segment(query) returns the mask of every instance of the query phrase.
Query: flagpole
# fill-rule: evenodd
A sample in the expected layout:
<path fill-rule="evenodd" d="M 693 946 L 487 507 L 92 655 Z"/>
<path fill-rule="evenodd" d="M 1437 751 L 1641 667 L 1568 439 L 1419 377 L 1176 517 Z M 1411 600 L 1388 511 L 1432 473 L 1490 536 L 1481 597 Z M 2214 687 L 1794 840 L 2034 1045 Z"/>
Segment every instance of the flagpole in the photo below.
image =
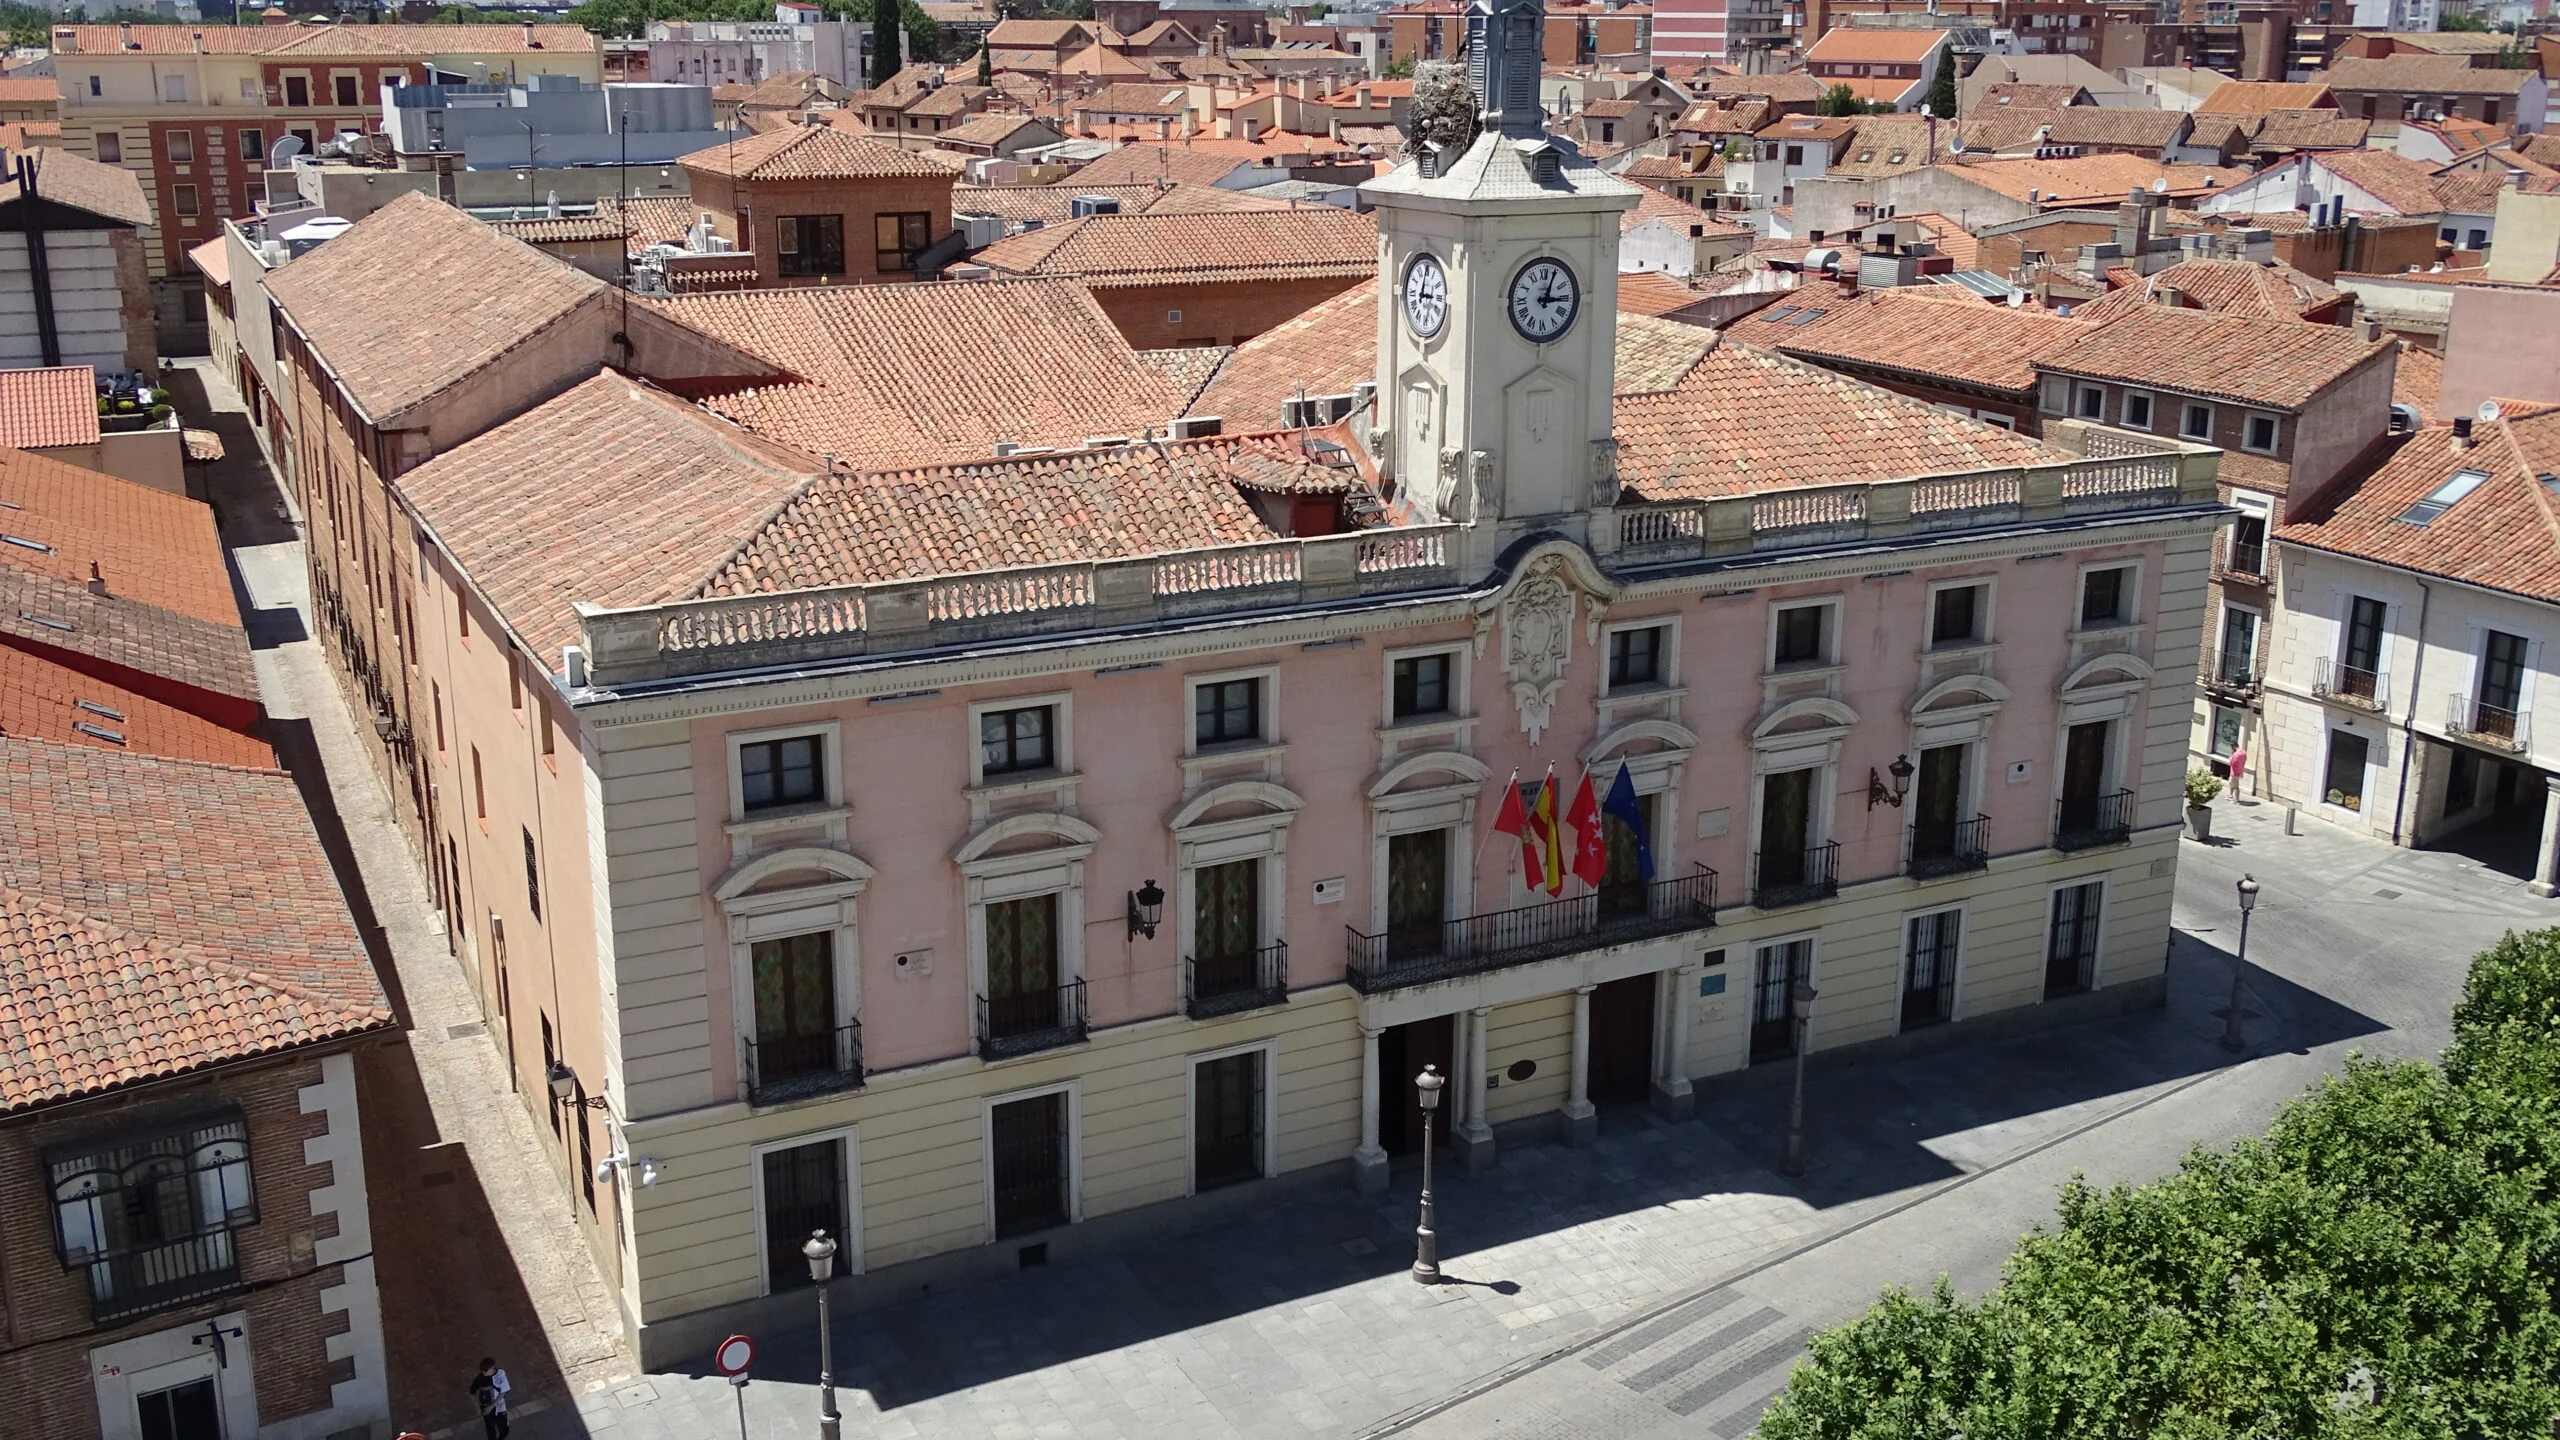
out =
<path fill-rule="evenodd" d="M 1482 853 L 1489 846 L 1492 835 L 1500 832 L 1489 828 L 1476 850 L 1471 865 L 1471 872 L 1480 870 Z M 1516 792 L 1517 770 L 1516 767 L 1505 784 Z"/>

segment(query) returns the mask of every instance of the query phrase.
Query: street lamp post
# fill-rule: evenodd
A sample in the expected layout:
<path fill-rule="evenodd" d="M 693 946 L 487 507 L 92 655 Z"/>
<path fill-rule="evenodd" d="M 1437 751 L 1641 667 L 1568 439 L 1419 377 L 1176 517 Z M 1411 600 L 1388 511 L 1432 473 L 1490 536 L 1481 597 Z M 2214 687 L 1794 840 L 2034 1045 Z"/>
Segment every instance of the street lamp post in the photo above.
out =
<path fill-rule="evenodd" d="M 1803 1145 L 1804 1093 L 1810 1029 L 1810 1009 L 1818 993 L 1806 977 L 1799 975 L 1791 981 L 1790 998 L 1796 1012 L 1796 1050 L 1788 1130 L 1781 1170 L 1787 1177 L 1800 1177 L 1804 1172 Z"/>
<path fill-rule="evenodd" d="M 1416 1256 L 1411 1275 L 1419 1284 L 1438 1284 L 1441 1278 L 1437 1255 L 1436 1221 L 1432 1188 L 1433 1122 L 1446 1081 L 1433 1066 L 1428 1065 L 1415 1080 L 1419 1107 L 1423 1117 L 1423 1165 L 1419 1223 L 1416 1234 Z"/>
<path fill-rule="evenodd" d="M 831 1339 L 827 1302 L 827 1294 L 838 1246 L 822 1229 L 814 1231 L 802 1248 L 818 1295 L 821 1360 L 821 1408 L 818 1431 L 822 1440 L 839 1440 L 840 1425 L 832 1374 Z"/>
<path fill-rule="evenodd" d="M 2246 950 L 2250 918 L 2261 887 L 2250 874 L 2245 874 L 2236 886 L 2241 919 L 2237 952 L 2233 963 L 2231 987 L 2227 1003 L 2226 1026 L 2221 1042 L 2224 1049 L 2237 1053 L 2245 1048 L 2242 1005 Z"/>

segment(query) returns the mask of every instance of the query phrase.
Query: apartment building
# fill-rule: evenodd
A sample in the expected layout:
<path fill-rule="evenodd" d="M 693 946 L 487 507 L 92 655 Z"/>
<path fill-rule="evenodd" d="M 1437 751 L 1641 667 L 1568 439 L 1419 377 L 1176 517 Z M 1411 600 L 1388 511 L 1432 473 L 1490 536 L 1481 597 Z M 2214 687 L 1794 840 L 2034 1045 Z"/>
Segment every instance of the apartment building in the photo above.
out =
<path fill-rule="evenodd" d="M 52 35 L 63 145 L 70 151 L 136 172 L 157 222 L 140 229 L 163 344 L 176 351 L 204 344 L 206 319 L 198 274 L 186 263 L 185 252 L 219 236 L 223 220 L 250 215 L 264 194 L 262 172 L 278 142 L 291 137 L 307 152 L 341 131 L 379 132 L 384 86 L 429 83 L 519 83 L 537 75 L 566 75 L 596 85 L 604 78 L 597 38 L 573 25 L 278 25 L 274 26 L 55 25 Z"/>
<path fill-rule="evenodd" d="M 1752 1083 L 1804 1043 L 1831 1054 L 1885 1053 L 2158 1002 L 2208 544 L 2223 520 L 2209 451 L 2083 455 L 1700 334 L 1634 393 L 1621 385 L 1616 251 L 1635 190 L 1548 144 L 1535 105 L 1537 8 L 1482 9 L 1500 96 L 1477 143 L 1375 179 L 1375 308 L 1340 305 L 1290 345 L 1327 367 L 1314 387 L 1272 369 L 1237 418 L 1201 411 L 1162 359 L 1141 359 L 1082 288 L 1038 281 L 761 291 L 632 304 L 633 347 L 449 353 L 460 330 L 381 335 L 372 320 L 497 266 L 532 303 L 477 328 L 545 327 L 593 302 L 508 238 L 424 233 L 417 201 L 384 209 L 279 273 L 313 506 L 314 582 L 379 652 L 377 683 L 415 696 L 412 805 L 454 937 L 649 1364 L 799 1308 L 807 1230 L 843 1236 L 854 1304 L 1255 1205 L 1287 1183 L 1378 1184 L 1421 1136 L 1407 1084 L 1426 1062 L 1455 1077 L 1442 1132 L 1470 1166 L 1517 1142 L 1586 1139 L 1611 1104 L 1688 1113 L 1699 1086 Z M 1492 827 L 1551 773 L 1579 868 L 1568 876 Z M 437 436 L 379 422 L 421 383 L 375 364 L 437 352 Z M 388 248 L 421 258 L 395 287 L 372 276 Z M 1342 394 L 1339 359 L 1366 346 L 1375 363 Z"/>

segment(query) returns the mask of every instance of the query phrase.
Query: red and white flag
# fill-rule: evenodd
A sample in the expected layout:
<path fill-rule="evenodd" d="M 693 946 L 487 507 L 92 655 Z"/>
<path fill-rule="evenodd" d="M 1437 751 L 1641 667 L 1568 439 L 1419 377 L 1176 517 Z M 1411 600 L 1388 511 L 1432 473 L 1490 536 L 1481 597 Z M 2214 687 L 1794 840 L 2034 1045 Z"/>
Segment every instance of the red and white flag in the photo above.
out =
<path fill-rule="evenodd" d="M 1545 872 L 1542 866 L 1544 848 L 1534 834 L 1531 821 L 1522 799 L 1516 771 L 1505 785 L 1505 797 L 1499 808 L 1492 830 L 1512 836 L 1521 844 L 1525 886 L 1531 890 L 1545 885 Z"/>
<path fill-rule="evenodd" d="M 1604 877 L 1607 865 L 1607 846 L 1602 815 L 1590 776 L 1586 771 L 1581 780 L 1565 820 L 1575 831 L 1575 846 L 1571 864 L 1572 873 L 1587 886 L 1596 888 Z"/>

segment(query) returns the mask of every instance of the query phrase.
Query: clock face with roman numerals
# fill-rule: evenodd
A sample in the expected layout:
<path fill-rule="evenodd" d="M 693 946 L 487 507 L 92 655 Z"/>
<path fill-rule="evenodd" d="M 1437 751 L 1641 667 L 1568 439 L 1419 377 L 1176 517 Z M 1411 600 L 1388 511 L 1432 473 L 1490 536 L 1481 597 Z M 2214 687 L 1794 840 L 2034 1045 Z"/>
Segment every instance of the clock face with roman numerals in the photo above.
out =
<path fill-rule="evenodd" d="M 1568 330 L 1577 316 L 1581 298 L 1577 277 L 1562 260 L 1542 258 L 1527 263 L 1515 276 L 1509 291 L 1508 309 L 1515 331 L 1535 345 L 1554 341 Z"/>
<path fill-rule="evenodd" d="M 1428 251 L 1416 254 L 1409 263 L 1404 277 L 1403 304 L 1409 324 L 1418 337 L 1427 340 L 1438 334 L 1447 319 L 1449 301 L 1447 277 L 1441 263 Z"/>

